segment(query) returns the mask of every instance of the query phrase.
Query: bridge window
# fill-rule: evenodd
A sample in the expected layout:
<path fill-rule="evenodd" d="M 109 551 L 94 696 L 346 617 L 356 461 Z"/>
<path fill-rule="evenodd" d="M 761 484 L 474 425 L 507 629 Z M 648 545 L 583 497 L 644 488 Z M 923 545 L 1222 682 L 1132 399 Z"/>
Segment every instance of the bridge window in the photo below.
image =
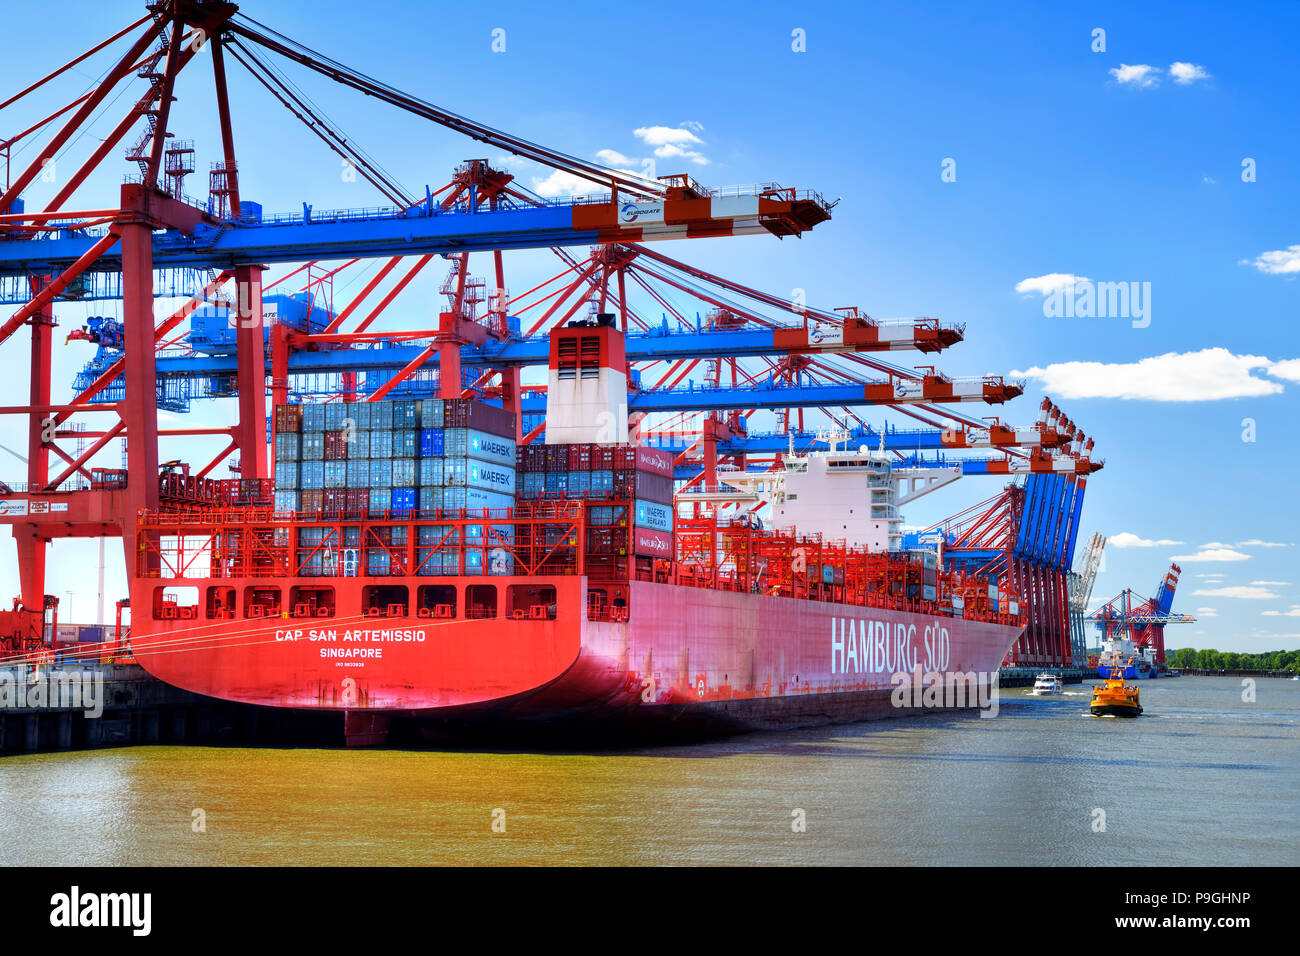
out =
<path fill-rule="evenodd" d="M 290 605 L 292 617 L 299 618 L 330 617 L 335 616 L 335 592 L 333 587 L 292 587 L 290 594 Z"/>
<path fill-rule="evenodd" d="M 362 611 L 367 616 L 404 616 L 408 613 L 409 601 L 409 588 L 403 585 L 374 585 L 363 588 Z"/>
<path fill-rule="evenodd" d="M 428 585 L 418 587 L 418 603 L 417 616 L 448 619 L 456 617 L 457 609 L 457 588 L 453 585 Z"/>
<path fill-rule="evenodd" d="M 282 592 L 280 588 L 264 587 L 249 587 L 245 589 L 244 602 L 244 614 L 245 618 L 266 617 L 276 617 L 281 613 L 282 599 Z"/>
<path fill-rule="evenodd" d="M 153 616 L 155 620 L 188 620 L 197 618 L 198 614 L 199 591 L 197 587 L 176 587 L 156 587 L 154 591 L 153 604 Z"/>
<path fill-rule="evenodd" d="M 555 587 L 547 586 L 511 585 L 507 590 L 508 616 L 514 619 L 532 619 L 555 620 L 557 615 L 557 596 Z"/>
<path fill-rule="evenodd" d="M 211 586 L 207 588 L 206 609 L 206 616 L 210 619 L 231 619 L 235 617 L 237 602 L 235 588 L 220 586 Z"/>
<path fill-rule="evenodd" d="M 587 620 L 611 622 L 628 621 L 628 610 L 627 593 L 624 587 L 615 586 L 611 588 L 589 588 L 587 595 Z"/>
<path fill-rule="evenodd" d="M 493 585 L 471 585 L 466 588 L 466 595 L 467 617 L 474 619 L 488 619 L 497 617 L 497 587 Z"/>

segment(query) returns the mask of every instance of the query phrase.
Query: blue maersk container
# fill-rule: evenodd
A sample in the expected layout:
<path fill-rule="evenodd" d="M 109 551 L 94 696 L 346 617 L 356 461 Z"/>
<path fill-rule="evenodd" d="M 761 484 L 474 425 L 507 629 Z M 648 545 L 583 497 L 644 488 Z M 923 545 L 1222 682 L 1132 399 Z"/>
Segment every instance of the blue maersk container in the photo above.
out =
<path fill-rule="evenodd" d="M 392 413 L 392 427 L 396 429 L 412 429 L 420 427 L 420 401 L 416 400 L 391 401 Z"/>
<path fill-rule="evenodd" d="M 285 432 L 275 435 L 275 461 L 280 462 L 296 462 L 301 460 L 300 435 L 295 432 Z"/>
<path fill-rule="evenodd" d="M 372 406 L 370 428 L 374 430 L 390 430 L 394 427 L 393 410 L 393 401 L 379 401 L 368 403 Z"/>
<path fill-rule="evenodd" d="M 396 488 L 414 488 L 417 484 L 417 468 L 415 459 L 406 459 L 396 458 L 391 461 L 392 473 L 392 486 Z"/>
<path fill-rule="evenodd" d="M 347 468 L 348 462 L 344 460 L 323 461 L 324 471 L 324 489 L 345 489 L 347 485 Z"/>
<path fill-rule="evenodd" d="M 420 453 L 421 458 L 440 457 L 444 454 L 444 431 L 440 428 L 425 428 L 420 433 Z"/>
<path fill-rule="evenodd" d="M 364 401 L 344 403 L 345 410 L 344 415 L 345 421 L 350 421 L 352 429 L 356 431 L 368 431 L 372 426 L 372 412 L 375 403 Z"/>
<path fill-rule="evenodd" d="M 324 488 L 324 461 L 302 461 L 300 475 L 300 486 L 302 490 L 320 490 Z"/>
<path fill-rule="evenodd" d="M 444 424 L 444 404 L 442 399 L 425 399 L 420 402 L 420 424 L 425 429 L 441 429 Z"/>
<path fill-rule="evenodd" d="M 516 462 L 516 445 L 513 440 L 474 429 L 464 428 L 444 429 L 444 456 L 451 458 L 469 458 L 513 466 Z"/>
<path fill-rule="evenodd" d="M 501 493 L 510 496 L 515 492 L 515 473 L 513 468 L 502 465 L 468 459 L 446 459 L 443 463 L 444 482 L 446 486 L 463 486 Z"/>
<path fill-rule="evenodd" d="M 392 450 L 393 457 L 402 458 L 416 458 L 420 450 L 419 433 L 413 429 L 397 429 L 393 431 Z"/>
<path fill-rule="evenodd" d="M 321 461 L 323 457 L 325 439 L 323 430 L 313 432 L 303 432 L 300 437 L 300 456 L 303 461 Z"/>
<path fill-rule="evenodd" d="M 418 482 L 421 487 L 443 486 L 444 481 L 444 461 L 440 458 L 421 458 L 418 463 Z"/>
<path fill-rule="evenodd" d="M 344 431 L 345 438 L 348 442 L 347 453 L 348 459 L 366 459 L 370 457 L 370 431 L 359 430 Z"/>
<path fill-rule="evenodd" d="M 672 506 L 636 499 L 634 508 L 635 514 L 634 520 L 635 526 L 663 532 L 671 532 L 673 528 L 673 511 Z"/>
<path fill-rule="evenodd" d="M 375 429 L 370 432 L 370 456 L 375 459 L 388 459 L 393 457 L 393 446 L 394 432 L 390 429 Z"/>
<path fill-rule="evenodd" d="M 276 488 L 282 490 L 296 490 L 299 486 L 299 464 L 295 461 L 281 461 L 276 463 L 274 475 Z"/>
<path fill-rule="evenodd" d="M 394 488 L 391 493 L 391 510 L 395 513 L 407 513 L 416 510 L 417 504 L 416 490 L 412 488 Z"/>
<path fill-rule="evenodd" d="M 302 432 L 322 432 L 326 429 L 325 412 L 326 406 L 318 403 L 302 405 Z"/>
<path fill-rule="evenodd" d="M 392 473 L 393 464 L 391 459 L 372 458 L 370 462 L 370 488 L 388 490 L 393 486 Z"/>
<path fill-rule="evenodd" d="M 365 489 L 370 487 L 370 461 L 349 459 L 346 464 L 347 478 L 347 488 L 352 489 Z"/>

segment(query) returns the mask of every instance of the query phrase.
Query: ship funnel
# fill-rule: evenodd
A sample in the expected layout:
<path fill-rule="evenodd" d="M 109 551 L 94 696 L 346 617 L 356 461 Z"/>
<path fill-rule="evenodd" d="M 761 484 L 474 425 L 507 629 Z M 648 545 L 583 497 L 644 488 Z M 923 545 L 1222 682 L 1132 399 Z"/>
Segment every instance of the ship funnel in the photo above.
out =
<path fill-rule="evenodd" d="M 546 438 L 547 444 L 592 443 L 626 443 L 628 439 L 627 367 L 623 334 L 614 324 L 614 313 L 600 313 L 595 321 L 579 321 L 554 330 L 551 334 L 547 393 Z"/>

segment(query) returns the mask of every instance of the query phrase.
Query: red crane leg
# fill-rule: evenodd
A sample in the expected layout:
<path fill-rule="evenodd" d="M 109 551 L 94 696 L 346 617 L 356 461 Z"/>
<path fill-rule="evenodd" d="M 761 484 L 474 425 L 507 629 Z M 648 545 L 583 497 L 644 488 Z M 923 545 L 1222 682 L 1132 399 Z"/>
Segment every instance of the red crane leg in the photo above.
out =
<path fill-rule="evenodd" d="M 439 396 L 443 399 L 456 399 L 460 397 L 461 391 L 461 376 L 460 345 L 456 340 L 439 342 L 437 346 L 439 366 Z"/>
<path fill-rule="evenodd" d="M 28 609 L 42 609 L 45 590 L 45 571 L 48 541 L 38 536 L 35 524 L 14 524 L 13 531 L 16 543 L 22 603 Z M 51 347 L 54 323 L 52 306 L 47 302 L 31 319 L 30 405 L 34 407 L 49 405 L 51 400 Z M 48 478 L 49 466 L 49 449 L 43 439 L 42 413 L 33 411 L 29 416 L 27 488 L 34 489 L 43 487 Z"/>
<path fill-rule="evenodd" d="M 236 267 L 236 281 L 239 303 L 236 334 L 239 419 L 235 434 L 240 449 L 242 478 L 268 478 L 268 460 L 266 438 L 266 395 L 265 350 L 261 280 L 264 267 L 259 265 L 244 265 Z"/>
<path fill-rule="evenodd" d="M 227 182 L 229 190 L 230 216 L 237 221 L 240 217 L 240 203 L 237 170 L 224 61 L 223 38 L 217 37 L 210 41 L 213 62 L 214 78 Z"/>
<path fill-rule="evenodd" d="M 157 511 L 159 501 L 159 474 L 155 333 L 153 305 L 152 226 L 142 219 L 121 224 L 122 288 L 124 327 L 124 369 L 125 399 L 121 415 L 128 434 L 128 484 L 125 494 L 126 506 L 123 518 L 123 542 L 128 569 L 135 567 L 138 546 L 134 517 L 139 510 Z M 155 561 L 157 549 L 150 549 Z"/>
<path fill-rule="evenodd" d="M 22 604 L 28 611 L 40 611 L 43 607 L 43 600 L 45 592 L 45 571 L 48 540 L 38 536 L 37 527 L 32 524 L 15 524 L 11 526 L 17 547 L 17 556 Z"/>

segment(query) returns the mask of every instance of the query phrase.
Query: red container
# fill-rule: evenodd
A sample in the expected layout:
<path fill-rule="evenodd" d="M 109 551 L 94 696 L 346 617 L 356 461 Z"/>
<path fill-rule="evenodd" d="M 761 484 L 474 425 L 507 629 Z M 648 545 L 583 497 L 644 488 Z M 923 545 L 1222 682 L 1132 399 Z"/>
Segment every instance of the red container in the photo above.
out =
<path fill-rule="evenodd" d="M 592 468 L 595 470 L 609 470 L 614 468 L 615 464 L 615 446 L 611 445 L 594 445 L 592 453 Z"/>
<path fill-rule="evenodd" d="M 364 514 L 368 513 L 369 507 L 369 489 L 348 489 L 345 494 L 346 506 L 346 510 L 351 513 L 359 513 Z"/>
<path fill-rule="evenodd" d="M 444 428 L 470 428 L 503 437 L 513 437 L 515 433 L 515 416 L 501 408 L 470 399 L 449 399 L 444 401 Z"/>
<path fill-rule="evenodd" d="M 612 447 L 614 448 L 614 461 L 612 467 L 616 469 L 626 468 L 631 469 L 635 469 L 636 463 L 636 447 L 628 445 L 617 445 Z"/>
<path fill-rule="evenodd" d="M 276 433 L 287 432 L 301 432 L 302 408 L 299 404 L 276 405 L 274 413 L 275 427 Z"/>
<path fill-rule="evenodd" d="M 635 476 L 635 497 L 644 500 L 662 504 L 673 504 L 673 479 L 659 474 L 644 472 L 637 472 Z"/>
<path fill-rule="evenodd" d="M 587 443 L 576 443 L 568 446 L 568 471 L 584 471 L 591 470 L 592 446 Z"/>
<path fill-rule="evenodd" d="M 324 441 L 323 460 L 345 460 L 348 456 L 348 443 L 346 439 L 346 433 L 342 431 L 330 431 L 324 433 Z"/>
<path fill-rule="evenodd" d="M 641 528 L 635 528 L 633 532 L 633 547 L 635 555 L 669 558 L 674 556 L 673 538 L 670 534 L 653 530 Z"/>
<path fill-rule="evenodd" d="M 347 490 L 343 489 L 330 489 L 323 492 L 323 510 L 329 512 L 340 512 L 347 510 Z"/>
<path fill-rule="evenodd" d="M 650 446 L 638 445 L 635 449 L 635 467 L 640 471 L 671 478 L 673 474 L 673 458 L 672 454 L 664 450 Z"/>
<path fill-rule="evenodd" d="M 321 511 L 324 507 L 324 492 L 320 490 L 301 491 L 301 500 L 300 507 L 303 512 L 316 512 Z"/>
<path fill-rule="evenodd" d="M 525 473 L 538 473 L 546 471 L 547 457 L 547 445 L 529 445 L 518 446 L 517 453 L 517 469 Z"/>
<path fill-rule="evenodd" d="M 627 536 L 626 529 L 607 527 L 589 527 L 586 532 L 586 552 L 590 555 L 608 555 L 627 556 Z"/>

